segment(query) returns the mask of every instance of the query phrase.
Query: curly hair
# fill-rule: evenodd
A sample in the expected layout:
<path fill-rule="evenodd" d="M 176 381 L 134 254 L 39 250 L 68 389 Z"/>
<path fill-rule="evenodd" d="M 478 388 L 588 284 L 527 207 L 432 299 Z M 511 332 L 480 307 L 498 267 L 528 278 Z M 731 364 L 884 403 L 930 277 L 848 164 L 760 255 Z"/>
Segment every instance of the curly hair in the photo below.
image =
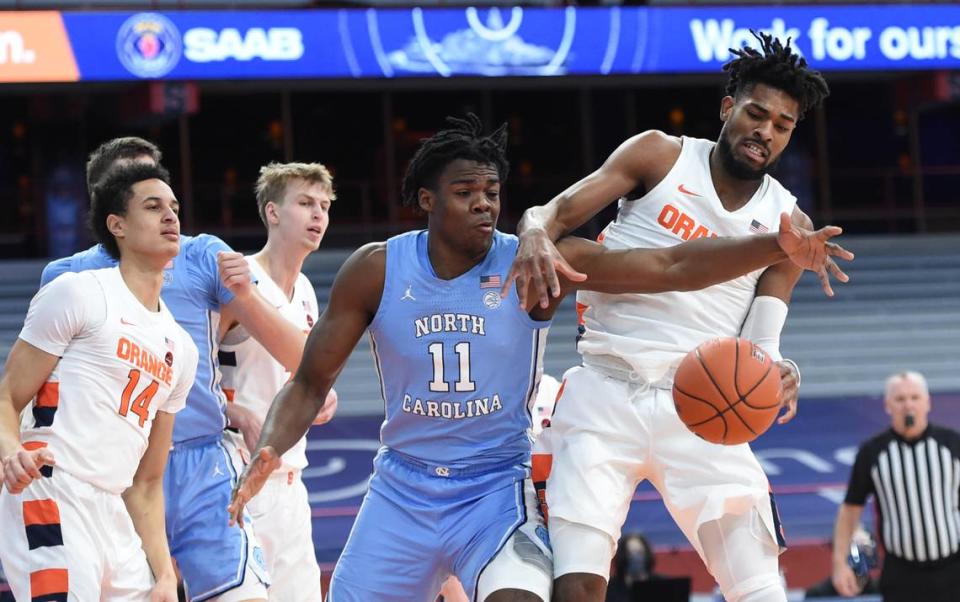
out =
<path fill-rule="evenodd" d="M 760 43 L 760 50 L 746 45 L 741 49 L 729 49 L 735 57 L 722 67 L 728 74 L 726 94 L 735 98 L 760 83 L 782 90 L 799 102 L 800 118 L 810 109 L 817 107 L 829 94 L 828 85 L 820 72 L 809 68 L 805 59 L 799 56 L 791 47 L 791 38 L 787 38 L 786 45 L 771 35 L 750 31 Z"/>
<path fill-rule="evenodd" d="M 509 172 L 509 163 L 506 157 L 507 133 L 505 122 L 490 134 L 484 135 L 480 117 L 468 112 L 465 119 L 450 117 L 445 118 L 451 127 L 438 132 L 430 138 L 423 139 L 408 166 L 402 182 L 401 201 L 404 206 L 418 207 L 418 193 L 421 188 L 434 189 L 438 176 L 449 163 L 458 159 L 472 160 L 482 164 L 494 165 L 502 182 Z"/>
<path fill-rule="evenodd" d="M 88 226 L 94 237 L 108 252 L 115 259 L 120 259 L 120 250 L 115 237 L 109 230 L 106 223 L 108 216 L 112 214 L 122 216 L 126 215 L 129 202 L 133 196 L 133 185 L 146 180 L 157 179 L 169 184 L 169 174 L 163 166 L 140 163 L 133 163 L 126 165 L 115 166 L 106 173 L 94 187 L 88 217 Z"/>

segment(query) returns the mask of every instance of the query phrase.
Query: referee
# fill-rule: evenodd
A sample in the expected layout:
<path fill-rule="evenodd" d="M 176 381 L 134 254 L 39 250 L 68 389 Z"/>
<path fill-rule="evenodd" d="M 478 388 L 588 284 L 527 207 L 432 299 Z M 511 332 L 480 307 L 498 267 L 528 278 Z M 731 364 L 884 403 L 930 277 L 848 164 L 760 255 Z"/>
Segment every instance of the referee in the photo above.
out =
<path fill-rule="evenodd" d="M 845 498 L 836 520 L 833 549 L 833 582 L 838 592 L 845 596 L 855 595 L 859 590 L 856 578 L 847 561 L 852 534 L 859 523 L 868 495 L 875 495 L 879 508 L 879 532 L 886 551 L 879 587 L 885 602 L 955 602 L 960 599 L 960 519 L 957 500 L 960 495 L 960 433 L 928 423 L 930 400 L 925 378 L 917 372 L 901 372 L 888 378 L 885 389 L 885 411 L 890 415 L 892 428 L 865 442 L 858 451 Z"/>

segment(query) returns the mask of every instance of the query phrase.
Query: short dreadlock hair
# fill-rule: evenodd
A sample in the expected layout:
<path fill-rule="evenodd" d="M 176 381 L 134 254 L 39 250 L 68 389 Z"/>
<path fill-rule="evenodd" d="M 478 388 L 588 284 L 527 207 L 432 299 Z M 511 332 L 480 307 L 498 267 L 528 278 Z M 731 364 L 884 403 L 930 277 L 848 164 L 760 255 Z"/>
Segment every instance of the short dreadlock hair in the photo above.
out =
<path fill-rule="evenodd" d="M 440 131 L 431 137 L 424 139 L 408 165 L 402 184 L 402 204 L 411 207 L 418 207 L 418 195 L 420 188 L 434 189 L 439 175 L 448 164 L 458 159 L 472 160 L 482 164 L 494 165 L 502 182 L 509 172 L 509 163 L 506 157 L 507 131 L 505 122 L 490 134 L 484 135 L 480 117 L 468 112 L 465 119 L 450 117 L 445 118 L 451 127 Z"/>
<path fill-rule="evenodd" d="M 760 43 L 761 51 L 746 45 L 741 49 L 730 49 L 731 54 L 737 56 L 722 67 L 728 74 L 728 82 L 726 86 L 726 94 L 735 98 L 745 91 L 760 83 L 782 90 L 798 101 L 801 119 L 807 110 L 818 106 L 829 94 L 829 88 L 821 73 L 808 67 L 806 60 L 792 50 L 790 37 L 785 44 L 771 35 L 750 31 Z"/>
<path fill-rule="evenodd" d="M 134 185 L 145 180 L 157 179 L 169 184 L 169 174 L 163 166 L 141 163 L 115 166 L 104 175 L 94 187 L 88 217 L 88 225 L 96 241 L 100 243 L 114 259 L 120 259 L 120 250 L 116 239 L 106 225 L 107 217 L 112 214 L 123 216 L 127 214 L 129 202 L 133 196 Z"/>

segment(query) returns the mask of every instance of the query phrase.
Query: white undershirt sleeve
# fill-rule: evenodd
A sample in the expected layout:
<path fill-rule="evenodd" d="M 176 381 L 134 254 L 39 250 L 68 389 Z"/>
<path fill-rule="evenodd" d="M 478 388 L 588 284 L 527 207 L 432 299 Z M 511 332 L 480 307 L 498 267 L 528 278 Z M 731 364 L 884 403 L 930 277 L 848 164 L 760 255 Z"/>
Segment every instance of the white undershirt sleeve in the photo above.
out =
<path fill-rule="evenodd" d="M 788 306 L 783 300 L 772 296 L 758 296 L 754 300 L 741 329 L 740 337 L 751 341 L 769 354 L 775 362 L 783 359 L 779 349 L 781 332 L 788 314 Z"/>

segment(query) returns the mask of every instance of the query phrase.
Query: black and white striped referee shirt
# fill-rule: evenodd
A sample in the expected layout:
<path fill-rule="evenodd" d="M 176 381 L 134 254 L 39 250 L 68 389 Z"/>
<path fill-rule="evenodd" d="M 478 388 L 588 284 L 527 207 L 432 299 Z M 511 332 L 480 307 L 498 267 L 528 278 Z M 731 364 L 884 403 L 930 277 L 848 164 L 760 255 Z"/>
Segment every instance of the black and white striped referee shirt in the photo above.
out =
<path fill-rule="evenodd" d="M 960 551 L 960 433 L 931 424 L 920 437 L 913 441 L 904 440 L 891 429 L 873 438 L 862 445 L 857 454 L 845 500 L 847 504 L 864 505 L 870 493 L 876 497 L 879 508 L 880 535 L 888 553 L 908 562 L 924 563 L 940 561 L 951 557 Z"/>

